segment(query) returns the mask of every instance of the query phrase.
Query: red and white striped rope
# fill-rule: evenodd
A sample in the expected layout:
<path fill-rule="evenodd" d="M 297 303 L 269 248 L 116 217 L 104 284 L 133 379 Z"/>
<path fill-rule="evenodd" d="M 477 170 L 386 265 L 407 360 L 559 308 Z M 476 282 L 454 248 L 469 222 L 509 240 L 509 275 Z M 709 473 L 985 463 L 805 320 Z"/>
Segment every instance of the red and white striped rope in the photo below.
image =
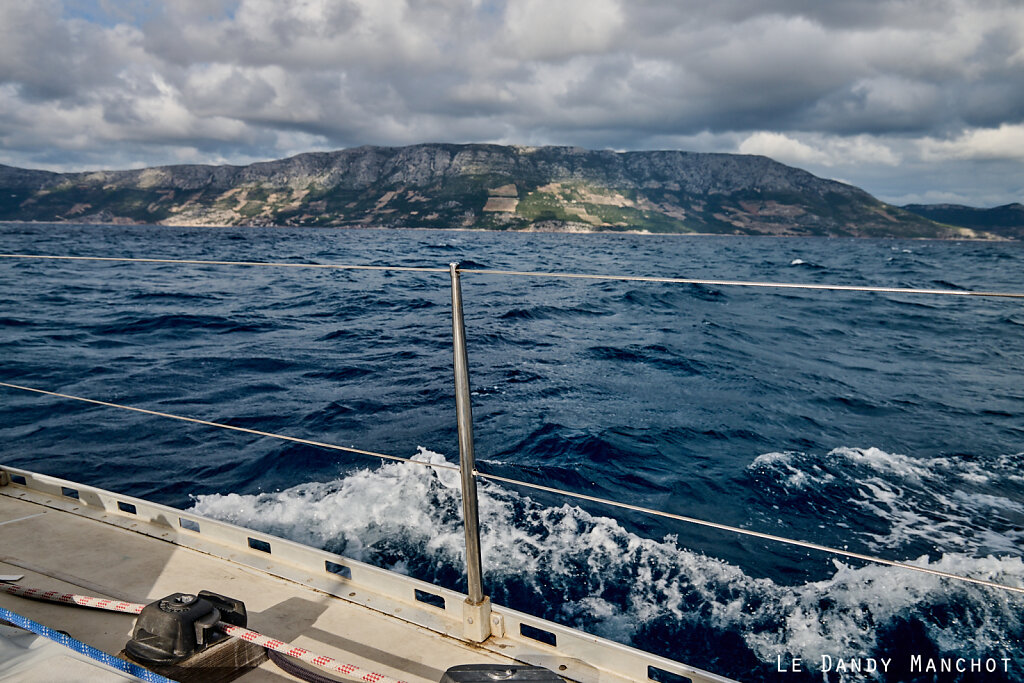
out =
<path fill-rule="evenodd" d="M 371 683 L 404 683 L 397 679 L 381 674 L 367 671 L 357 666 L 340 662 L 330 657 L 315 654 L 299 647 L 273 639 L 254 631 L 220 622 L 217 627 L 229 635 L 237 637 L 241 639 L 276 651 L 332 672 L 336 672 Z"/>
<path fill-rule="evenodd" d="M 255 631 L 218 621 L 217 627 L 225 633 L 254 644 L 274 650 L 333 673 L 340 673 L 346 676 L 371 683 L 405 683 L 398 679 L 364 669 L 355 665 L 345 663 L 269 637 Z M 30 598 L 139 615 L 146 605 L 55 591 L 46 591 L 36 588 L 30 588 L 11 583 L 0 583 L 0 590 L 13 595 Z"/>
<path fill-rule="evenodd" d="M 14 584 L 2 583 L 0 587 L 4 592 L 18 596 L 95 608 L 132 614 L 139 614 L 145 605 L 109 599 L 93 597 L 55 591 L 46 591 L 36 588 L 29 588 Z"/>

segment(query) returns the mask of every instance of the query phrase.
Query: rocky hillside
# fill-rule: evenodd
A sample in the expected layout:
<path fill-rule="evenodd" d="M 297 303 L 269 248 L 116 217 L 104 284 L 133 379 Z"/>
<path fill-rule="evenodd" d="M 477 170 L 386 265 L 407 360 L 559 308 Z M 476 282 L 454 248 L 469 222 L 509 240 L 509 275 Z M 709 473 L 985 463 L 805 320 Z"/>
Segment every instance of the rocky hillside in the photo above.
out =
<path fill-rule="evenodd" d="M 265 225 L 403 227 L 751 234 L 857 236 L 970 237 L 973 231 L 941 224 L 879 201 L 858 188 L 821 178 L 764 157 L 672 151 L 633 152 L 589 151 L 576 148 L 427 144 L 399 148 L 367 147 L 324 153 L 309 153 L 282 160 L 243 166 L 173 166 L 133 170 L 58 174 L 0 166 L 0 220 L 18 220 L 185 225 Z"/>
<path fill-rule="evenodd" d="M 915 204 L 904 206 L 906 210 L 934 221 L 938 222 L 990 233 L 1006 238 L 1017 239 L 1024 239 L 1024 206 L 1020 202 L 991 208 L 979 208 L 950 204 L 935 204 L 927 205 Z"/>

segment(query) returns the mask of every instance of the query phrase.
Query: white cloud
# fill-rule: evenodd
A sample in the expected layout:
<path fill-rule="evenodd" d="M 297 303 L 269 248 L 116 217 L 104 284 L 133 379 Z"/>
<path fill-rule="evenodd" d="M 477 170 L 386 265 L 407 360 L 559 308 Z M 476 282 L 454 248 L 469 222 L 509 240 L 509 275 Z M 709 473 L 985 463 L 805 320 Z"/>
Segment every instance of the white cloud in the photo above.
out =
<path fill-rule="evenodd" d="M 870 165 L 895 166 L 901 162 L 902 156 L 889 146 L 871 136 L 863 135 L 848 137 L 826 136 L 818 134 L 805 134 L 795 138 L 781 133 L 760 131 L 749 136 L 738 145 L 737 150 L 744 154 L 758 154 L 771 157 L 777 160 L 796 165 L 824 166 L 829 168 L 847 166 Z"/>
<path fill-rule="evenodd" d="M 602 53 L 612 48 L 624 25 L 624 10 L 617 0 L 514 0 L 506 4 L 505 19 L 505 39 L 504 50 L 523 59 L 554 59 L 583 54 Z"/>
<path fill-rule="evenodd" d="M 768 132 L 757 132 L 745 139 L 739 146 L 738 151 L 743 154 L 749 154 L 764 155 L 783 162 L 795 164 L 806 164 L 810 163 L 830 165 L 828 156 L 823 152 L 784 134 Z"/>
<path fill-rule="evenodd" d="M 898 205 L 915 204 L 952 204 L 969 205 L 978 200 L 971 196 L 953 191 L 927 191 L 903 195 L 890 201 L 892 201 Z"/>
<path fill-rule="evenodd" d="M 951 159 L 966 160 L 1011 160 L 1024 162 L 1024 124 L 1003 124 L 997 128 L 975 129 L 969 130 L 952 139 L 939 139 L 927 137 L 919 142 L 920 154 L 925 161 L 939 162 Z"/>
<path fill-rule="evenodd" d="M 678 148 L 759 153 L 861 182 L 920 160 L 1021 160 L 1019 131 L 1024 122 L 1024 5 L 1014 0 L 935 0 L 927 5 L 903 0 L 845 0 L 841 3 L 809 3 L 804 0 L 721 0 L 711 3 L 680 3 L 675 0 L 386 0 L 153 0 L 149 2 L 102 0 L 102 21 L 68 9 L 80 3 L 37 0 L 0 3 L 0 161 L 57 168 L 79 163 L 136 165 L 167 159 L 175 146 L 196 160 L 272 158 L 295 152 L 306 141 L 319 148 L 441 140 L 555 144 L 624 149 Z"/>

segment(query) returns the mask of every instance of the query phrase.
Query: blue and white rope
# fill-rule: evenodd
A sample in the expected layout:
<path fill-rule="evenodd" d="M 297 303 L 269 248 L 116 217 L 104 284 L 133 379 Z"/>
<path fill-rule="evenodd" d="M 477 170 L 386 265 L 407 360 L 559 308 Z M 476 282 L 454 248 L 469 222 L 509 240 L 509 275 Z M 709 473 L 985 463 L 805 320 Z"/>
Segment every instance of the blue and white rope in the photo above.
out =
<path fill-rule="evenodd" d="M 59 632 L 40 624 L 9 610 L 0 607 L 0 618 L 19 627 L 30 631 L 55 642 L 87 657 L 118 670 L 132 675 L 148 683 L 174 683 L 174 682 L 141 666 L 109 654 L 81 642 L 64 633 Z"/>

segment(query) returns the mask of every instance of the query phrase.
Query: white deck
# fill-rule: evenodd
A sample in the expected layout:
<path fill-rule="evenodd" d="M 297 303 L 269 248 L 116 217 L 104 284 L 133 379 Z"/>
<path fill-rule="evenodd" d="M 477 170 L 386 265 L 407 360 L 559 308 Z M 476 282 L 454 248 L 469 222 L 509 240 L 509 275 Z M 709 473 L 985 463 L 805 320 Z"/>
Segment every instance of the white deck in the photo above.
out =
<path fill-rule="evenodd" d="M 0 574 L 24 574 L 21 585 L 147 603 L 173 593 L 208 590 L 242 600 L 248 609 L 250 628 L 314 652 L 412 683 L 436 683 L 446 669 L 457 664 L 521 662 L 545 666 L 573 681 L 609 683 L 649 680 L 649 666 L 702 683 L 726 679 L 497 606 L 491 615 L 494 634 L 480 646 L 462 640 L 464 595 L 317 550 L 155 504 L 31 473 L 7 469 L 26 482 L 0 485 Z M 135 620 L 130 615 L 45 603 L 0 593 L 0 605 L 109 653 L 117 654 L 129 639 Z M 268 661 L 243 679 L 256 682 L 295 680 Z M 522 635 L 520 625 L 541 629 L 557 641 L 557 647 Z M 416 590 L 444 601 L 443 607 L 418 601 Z M 251 549 L 251 539 L 272 544 L 272 554 Z M 325 570 L 325 562 L 336 571 L 342 564 L 344 576 Z"/>
<path fill-rule="evenodd" d="M 470 649 L 458 641 L 388 617 L 371 609 L 305 588 L 301 585 L 138 534 L 127 534 L 114 527 L 0 495 L 0 574 L 25 574 L 21 585 L 147 603 L 175 592 L 195 592 L 206 589 L 243 600 L 249 612 L 249 625 L 260 632 L 348 663 L 414 683 L 437 682 L 448 666 L 462 663 L 510 661 L 487 652 Z M 118 653 L 129 639 L 135 620 L 129 615 L 50 604 L 0 593 L 0 605 L 109 653 Z M 268 661 L 244 679 L 248 681 L 294 680 Z"/>

